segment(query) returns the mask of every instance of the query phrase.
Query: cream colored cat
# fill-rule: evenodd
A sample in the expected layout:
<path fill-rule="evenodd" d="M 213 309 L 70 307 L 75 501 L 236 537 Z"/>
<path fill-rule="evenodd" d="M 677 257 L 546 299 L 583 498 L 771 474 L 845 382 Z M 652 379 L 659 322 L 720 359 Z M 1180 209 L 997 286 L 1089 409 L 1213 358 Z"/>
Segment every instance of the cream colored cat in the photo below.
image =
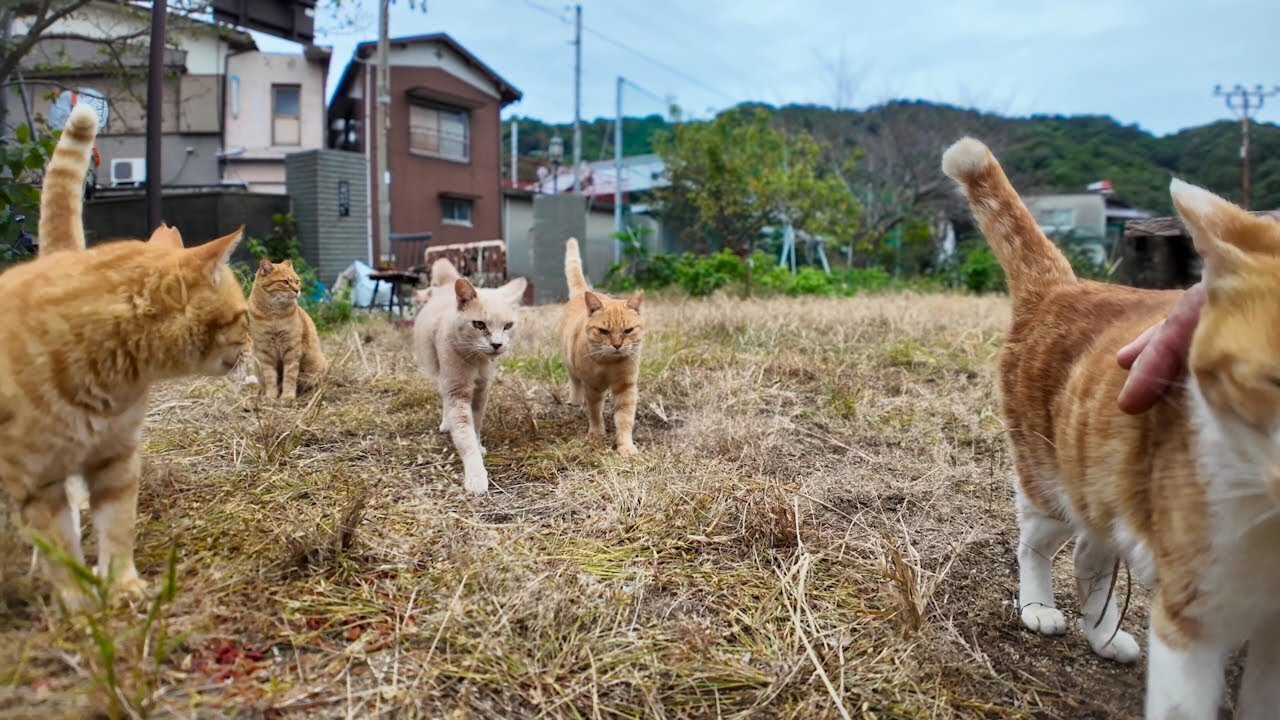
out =
<path fill-rule="evenodd" d="M 117 241 L 85 250 L 81 216 L 83 183 L 97 119 L 88 104 L 75 107 L 46 173 L 42 199 L 41 256 L 0 273 L 0 429 L 0 482 L 16 503 L 21 523 L 79 561 L 83 560 L 78 519 L 65 491 L 68 477 L 83 477 L 98 541 L 98 572 L 129 594 L 142 590 L 133 559 L 134 527 L 141 462 L 139 454 L 149 386 L 156 381 L 199 373 L 224 374 L 236 364 L 248 345 L 247 308 L 244 296 L 226 261 L 241 237 L 241 230 L 192 249 L 183 249 L 175 233 L 158 231 L 151 242 Z M 63 564 L 45 563 L 48 574 L 65 605 L 75 608 L 86 600 Z"/>
<path fill-rule="evenodd" d="M 1126 663 L 1140 658 L 1138 641 L 1121 629 L 1113 575 L 1120 557 L 1154 590 L 1148 639 L 1146 717 L 1152 720 L 1217 719 L 1228 656 L 1245 642 L 1249 646 L 1236 716 L 1255 720 L 1280 717 L 1280 225 L 1254 216 L 1203 189 L 1175 180 L 1170 187 L 1174 204 L 1203 260 L 1207 299 L 1193 338 L 1185 386 L 1142 416 L 1125 415 L 1116 400 L 1127 375 L 1116 365 L 1116 350 L 1167 314 L 1181 293 L 1139 290 L 1076 279 L 1066 258 L 1043 234 L 985 145 L 965 138 L 945 152 L 942 168 L 964 188 L 974 214 L 1006 274 L 1013 299 L 1013 322 L 999 360 L 998 379 L 1016 474 L 1015 499 L 1021 536 L 1018 548 L 1020 615 L 1025 626 L 1042 634 L 1065 633 L 1068 622 L 1053 600 L 1051 571 L 1053 555 L 1073 536 L 1075 574 L 1081 609 L 1080 627 L 1096 654 Z"/>
<path fill-rule="evenodd" d="M 564 360 L 570 378 L 571 402 L 585 405 L 589 423 L 588 435 L 602 437 L 606 434 L 603 409 L 606 392 L 612 394 L 617 452 L 632 457 L 639 452 L 633 441 L 633 429 L 637 402 L 640 355 L 644 325 L 640 312 L 643 296 L 639 291 L 627 299 L 616 299 L 602 293 L 592 291 L 583 273 L 577 240 L 571 239 L 566 242 L 565 270 L 570 296 L 563 313 L 560 328 Z"/>
<path fill-rule="evenodd" d="M 414 355 L 420 369 L 437 383 L 442 404 L 441 432 L 448 432 L 464 466 L 464 489 L 473 494 L 486 494 L 489 483 L 482 457 L 485 452 L 480 436 L 489 390 L 497 368 L 497 359 L 512 349 L 520 303 L 527 283 L 524 278 L 517 278 L 496 289 L 474 288 L 447 259 L 439 259 L 432 266 L 430 292 L 420 294 L 422 301 L 415 318 L 413 336 Z"/>

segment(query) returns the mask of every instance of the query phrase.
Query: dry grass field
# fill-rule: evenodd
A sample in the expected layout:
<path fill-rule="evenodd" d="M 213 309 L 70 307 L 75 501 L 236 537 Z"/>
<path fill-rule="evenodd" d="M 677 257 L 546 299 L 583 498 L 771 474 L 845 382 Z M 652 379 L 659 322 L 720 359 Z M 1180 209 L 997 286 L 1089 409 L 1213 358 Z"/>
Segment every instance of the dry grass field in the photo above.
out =
<path fill-rule="evenodd" d="M 643 457 L 628 461 L 586 435 L 582 411 L 564 404 L 567 383 L 554 341 L 558 307 L 528 308 L 492 397 L 485 434 L 493 492 L 477 499 L 461 490 L 461 466 L 439 423 L 437 392 L 411 365 L 408 329 L 380 320 L 356 324 L 325 339 L 334 367 L 318 395 L 298 409 L 255 408 L 250 389 L 225 379 L 173 383 L 154 394 L 139 523 L 139 567 L 155 595 L 164 585 L 173 546 L 175 592 L 170 600 L 98 612 L 74 622 L 51 620 L 41 604 L 47 587 L 30 569 L 31 552 L 12 525 L 0 520 L 0 716 L 75 717 L 116 706 L 158 717 L 709 718 L 1076 718 L 1131 717 L 1140 710 L 1142 670 L 1099 661 L 1079 634 L 1049 640 L 1024 631 L 1018 621 L 1010 464 L 994 399 L 992 365 L 1009 313 L 1004 298 L 894 294 L 850 299 L 649 300 L 637 440 Z M 1127 625 L 1140 637 L 1145 593 L 1136 587 Z M 1059 598 L 1073 612 L 1068 562 L 1059 568 Z"/>

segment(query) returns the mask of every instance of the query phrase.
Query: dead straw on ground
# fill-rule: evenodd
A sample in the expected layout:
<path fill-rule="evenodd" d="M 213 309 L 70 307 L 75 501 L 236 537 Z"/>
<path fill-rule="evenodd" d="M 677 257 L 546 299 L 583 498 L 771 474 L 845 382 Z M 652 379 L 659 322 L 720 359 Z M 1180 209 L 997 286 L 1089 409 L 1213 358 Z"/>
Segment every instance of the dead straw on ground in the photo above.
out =
<path fill-rule="evenodd" d="M 491 400 L 485 434 L 493 493 L 473 499 L 460 487 L 460 463 L 439 425 L 437 393 L 412 365 L 406 328 L 384 320 L 361 322 L 325 338 L 334 366 L 320 390 L 296 408 L 257 407 L 252 387 L 217 378 L 174 383 L 156 391 L 149 420 L 139 526 L 139 568 L 158 587 L 171 543 L 177 542 L 177 596 L 161 613 L 174 650 L 157 664 L 153 646 L 131 655 L 120 642 L 119 677 L 107 684 L 81 625 L 53 619 L 41 603 L 47 588 L 30 570 L 30 551 L 10 524 L 0 526 L 0 713 L 10 717 L 84 716 L 117 693 L 160 717 L 683 717 L 792 718 L 1111 717 L 1136 712 L 1140 672 L 1096 661 L 1078 636 L 1048 641 L 1020 630 L 1011 601 L 1016 591 L 1008 460 L 994 399 L 991 367 L 1009 313 L 1004 299 L 948 295 L 895 294 L 847 299 L 650 299 L 636 440 L 644 455 L 628 461 L 587 436 L 581 411 L 564 404 L 566 379 L 555 342 L 556 307 L 528 308 Z M 145 610 L 113 610 L 103 622 L 123 638 Z"/>

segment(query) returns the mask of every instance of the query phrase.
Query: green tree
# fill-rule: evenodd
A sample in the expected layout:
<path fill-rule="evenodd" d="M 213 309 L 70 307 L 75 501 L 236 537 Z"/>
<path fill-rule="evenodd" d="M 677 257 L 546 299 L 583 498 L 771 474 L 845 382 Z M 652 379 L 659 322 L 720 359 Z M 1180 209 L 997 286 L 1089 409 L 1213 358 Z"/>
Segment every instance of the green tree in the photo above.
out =
<path fill-rule="evenodd" d="M 789 132 L 773 124 L 769 112 L 758 108 L 740 108 L 724 112 L 708 123 L 685 123 L 676 125 L 670 135 L 657 137 L 656 150 L 663 158 L 671 184 L 657 193 L 666 219 L 679 221 L 708 249 L 728 248 L 746 257 L 752 257 L 764 229 L 789 220 L 794 227 L 827 237 L 831 245 L 839 248 L 850 241 L 858 223 L 859 203 L 836 176 L 823 171 L 821 146 L 807 132 Z M 749 263 L 746 281 L 747 294 L 751 288 L 751 267 Z"/>

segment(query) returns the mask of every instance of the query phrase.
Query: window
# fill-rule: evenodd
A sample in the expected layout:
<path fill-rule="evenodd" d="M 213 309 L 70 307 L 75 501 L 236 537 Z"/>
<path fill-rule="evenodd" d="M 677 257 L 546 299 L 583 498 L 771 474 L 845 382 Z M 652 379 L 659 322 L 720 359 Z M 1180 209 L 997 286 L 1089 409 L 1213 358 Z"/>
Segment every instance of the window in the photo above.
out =
<path fill-rule="evenodd" d="M 272 145 L 300 145 L 301 138 L 300 125 L 300 87 L 296 85 L 272 85 L 273 105 Z"/>
<path fill-rule="evenodd" d="M 469 117 L 466 111 L 414 104 L 410 106 L 409 122 L 410 148 L 412 152 L 461 162 L 469 162 Z"/>
<path fill-rule="evenodd" d="M 442 221 L 446 224 L 472 226 L 472 201 L 468 199 L 452 198 L 442 198 Z"/>

